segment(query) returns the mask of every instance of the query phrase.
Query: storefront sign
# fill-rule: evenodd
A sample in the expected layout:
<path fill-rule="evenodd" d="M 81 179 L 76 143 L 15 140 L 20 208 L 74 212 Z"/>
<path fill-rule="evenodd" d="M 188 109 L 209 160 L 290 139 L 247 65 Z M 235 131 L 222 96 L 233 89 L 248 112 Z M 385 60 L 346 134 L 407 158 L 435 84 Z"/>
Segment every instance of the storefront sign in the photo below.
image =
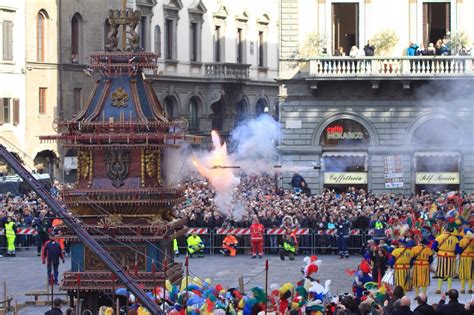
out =
<path fill-rule="evenodd" d="M 389 156 L 384 156 L 384 174 L 385 188 L 400 188 L 404 187 L 403 174 L 403 168 L 401 155 L 393 155 Z"/>
<path fill-rule="evenodd" d="M 367 145 L 370 141 L 370 137 L 368 132 L 364 126 L 358 122 L 350 119 L 339 119 L 326 126 L 321 135 L 320 143 L 324 146 L 353 145 Z"/>
<path fill-rule="evenodd" d="M 340 140 L 350 140 L 363 139 L 364 137 L 363 133 L 358 131 L 352 132 L 353 131 L 348 132 L 344 131 L 344 129 L 342 125 L 331 125 L 327 127 L 326 132 L 326 136 L 328 140 L 335 140 L 333 139 Z"/>
<path fill-rule="evenodd" d="M 459 184 L 460 182 L 459 176 L 459 172 L 442 172 L 444 173 L 438 172 L 417 172 L 416 175 L 416 184 Z"/>
<path fill-rule="evenodd" d="M 324 175 L 324 183 L 327 184 L 367 184 L 367 173 L 365 172 L 325 172 Z"/>

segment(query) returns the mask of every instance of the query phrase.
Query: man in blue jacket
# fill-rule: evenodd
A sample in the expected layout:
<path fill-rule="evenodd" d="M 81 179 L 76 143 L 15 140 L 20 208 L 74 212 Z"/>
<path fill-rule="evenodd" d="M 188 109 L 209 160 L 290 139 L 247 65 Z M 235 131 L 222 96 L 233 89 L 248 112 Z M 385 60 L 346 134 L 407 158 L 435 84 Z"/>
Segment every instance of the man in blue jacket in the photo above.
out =
<path fill-rule="evenodd" d="M 348 220 L 347 220 L 342 216 L 340 216 L 337 222 L 336 227 L 336 234 L 340 259 L 347 258 L 349 258 L 348 248 L 348 244 L 349 234 L 350 224 Z"/>
<path fill-rule="evenodd" d="M 47 270 L 48 280 L 51 279 L 51 273 L 53 269 L 54 284 L 58 285 L 58 277 L 59 273 L 58 269 L 59 263 L 59 259 L 61 259 L 63 263 L 65 262 L 63 254 L 60 246 L 56 239 L 55 234 L 50 234 L 50 240 L 44 244 L 42 251 L 42 262 L 44 265 L 47 261 Z"/>

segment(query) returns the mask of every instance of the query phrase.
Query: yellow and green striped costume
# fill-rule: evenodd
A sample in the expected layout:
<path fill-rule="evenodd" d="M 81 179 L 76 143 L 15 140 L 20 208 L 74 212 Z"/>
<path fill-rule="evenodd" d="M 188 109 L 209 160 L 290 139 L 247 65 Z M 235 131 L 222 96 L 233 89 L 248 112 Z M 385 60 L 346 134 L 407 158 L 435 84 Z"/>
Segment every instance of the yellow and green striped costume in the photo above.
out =
<path fill-rule="evenodd" d="M 416 257 L 413 264 L 413 286 L 416 288 L 422 287 L 426 287 L 430 285 L 430 258 L 433 254 L 432 250 L 424 245 L 418 245 L 413 247 L 411 251 L 412 251 L 414 257 Z"/>
<path fill-rule="evenodd" d="M 449 278 L 453 278 L 456 273 L 456 254 L 455 252 L 456 246 L 459 242 L 458 238 L 454 235 L 448 232 L 444 232 L 435 239 L 438 244 L 438 248 L 437 257 L 438 258 L 436 272 L 437 277 L 444 279 Z"/>
<path fill-rule="evenodd" d="M 413 257 L 412 251 L 407 248 L 401 247 L 393 250 L 391 254 L 395 260 L 394 267 L 395 285 L 399 285 L 406 291 L 410 291 L 411 289 L 410 262 Z"/>
<path fill-rule="evenodd" d="M 460 254 L 459 267 L 459 279 L 465 280 L 469 280 L 474 278 L 474 266 L 473 262 L 474 258 L 474 239 L 468 236 L 466 236 L 460 241 L 459 245 L 464 251 Z"/>

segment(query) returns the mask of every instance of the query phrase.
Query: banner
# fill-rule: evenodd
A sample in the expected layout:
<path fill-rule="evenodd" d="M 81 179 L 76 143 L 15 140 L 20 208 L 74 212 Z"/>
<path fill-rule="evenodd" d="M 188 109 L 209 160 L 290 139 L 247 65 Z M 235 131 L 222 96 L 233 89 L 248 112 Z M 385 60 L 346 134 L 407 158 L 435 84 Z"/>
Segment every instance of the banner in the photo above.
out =
<path fill-rule="evenodd" d="M 367 173 L 365 172 L 325 172 L 324 175 L 324 183 L 327 184 L 367 184 Z"/>
<path fill-rule="evenodd" d="M 389 156 L 384 156 L 384 174 L 385 188 L 399 188 L 404 187 L 403 174 L 403 167 L 401 155 L 393 155 Z"/>
<path fill-rule="evenodd" d="M 64 157 L 64 166 L 63 166 L 65 171 L 73 170 L 77 169 L 77 157 Z"/>
<path fill-rule="evenodd" d="M 460 183 L 459 172 L 417 172 L 416 175 L 416 184 L 458 184 Z"/>

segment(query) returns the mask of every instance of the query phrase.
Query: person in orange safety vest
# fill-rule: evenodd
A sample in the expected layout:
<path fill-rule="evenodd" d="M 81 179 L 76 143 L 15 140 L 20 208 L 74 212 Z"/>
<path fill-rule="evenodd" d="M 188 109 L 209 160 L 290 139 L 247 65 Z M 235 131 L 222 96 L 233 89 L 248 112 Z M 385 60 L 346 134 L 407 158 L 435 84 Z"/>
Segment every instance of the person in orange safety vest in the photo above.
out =
<path fill-rule="evenodd" d="M 223 249 L 221 251 L 222 254 L 226 256 L 230 256 L 229 255 L 232 257 L 236 256 L 236 248 L 238 244 L 238 242 L 234 235 L 231 233 L 229 233 L 224 239 L 222 245 Z"/>

